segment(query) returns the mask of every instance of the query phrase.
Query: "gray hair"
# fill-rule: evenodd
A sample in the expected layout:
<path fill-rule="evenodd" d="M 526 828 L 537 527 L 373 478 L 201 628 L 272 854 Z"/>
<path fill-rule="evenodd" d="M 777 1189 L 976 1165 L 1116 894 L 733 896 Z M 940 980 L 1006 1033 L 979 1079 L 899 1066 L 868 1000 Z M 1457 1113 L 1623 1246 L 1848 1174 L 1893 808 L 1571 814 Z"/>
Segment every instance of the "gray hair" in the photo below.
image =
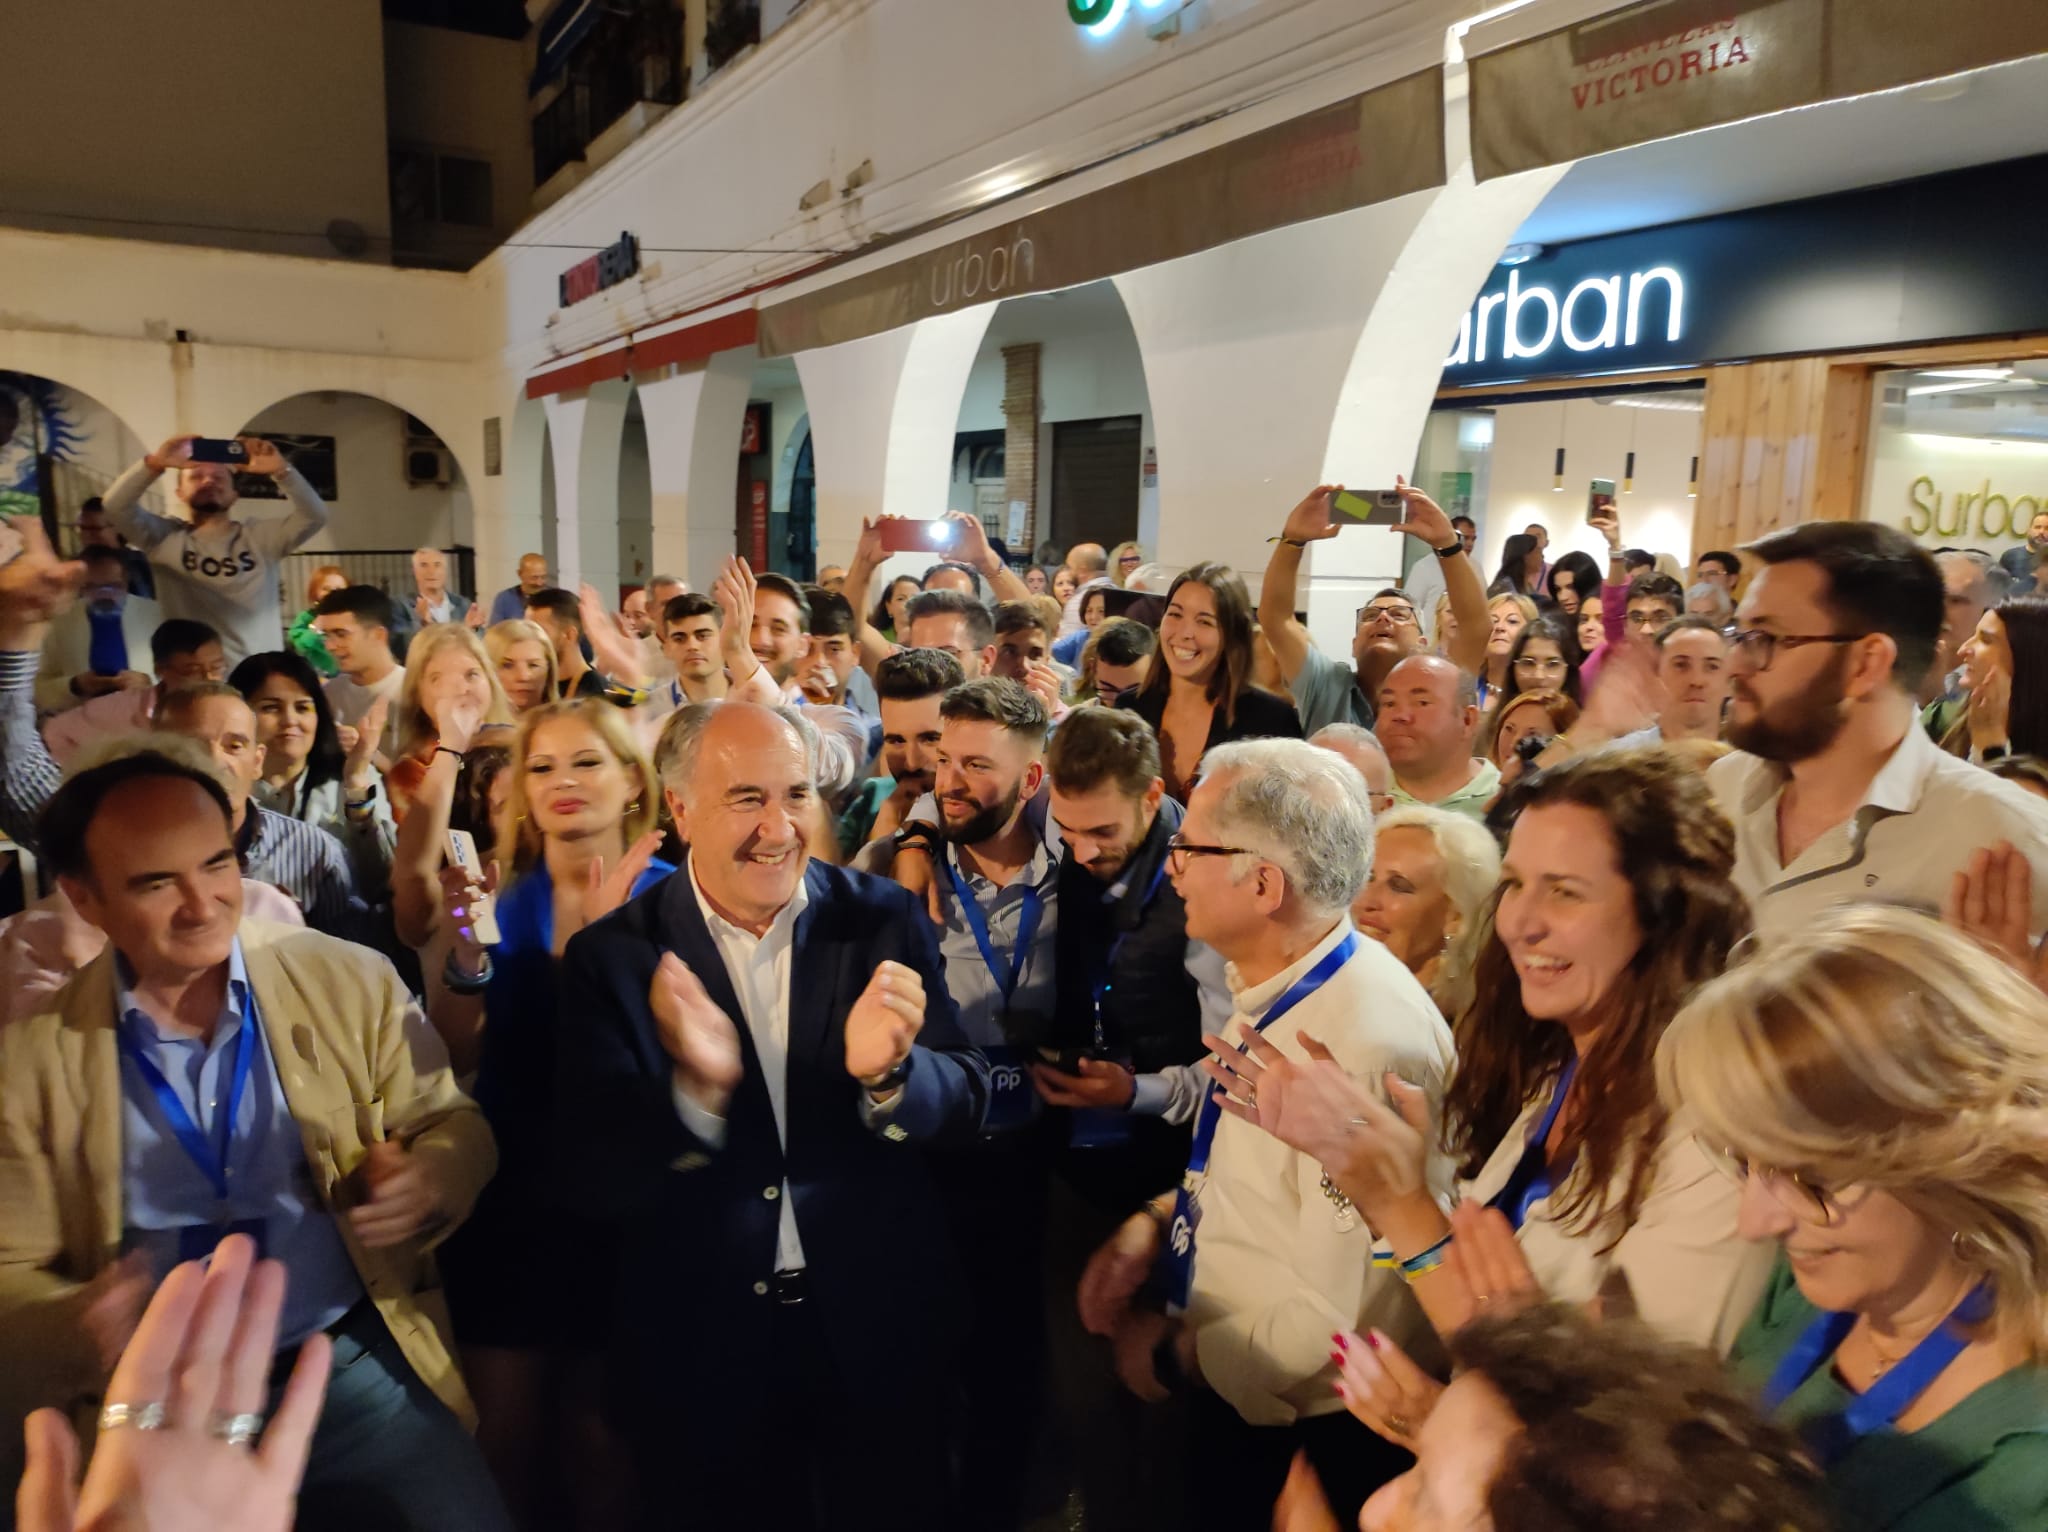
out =
<path fill-rule="evenodd" d="M 663 585 L 674 585 L 687 594 L 689 589 L 687 582 L 679 577 L 668 574 L 656 574 L 651 576 L 646 580 L 644 588 L 651 591 L 655 587 Z"/>
<path fill-rule="evenodd" d="M 1984 551 L 1972 549 L 1949 549 L 1935 555 L 1937 566 L 1952 561 L 1968 562 L 1977 570 L 1977 582 L 1972 599 L 1986 608 L 1995 607 L 2009 596 L 2012 583 L 2011 576 Z"/>
<path fill-rule="evenodd" d="M 1370 795 L 1360 774 L 1343 758 L 1301 740 L 1267 739 L 1232 743 L 1212 749 L 1203 757 L 1201 779 L 1223 784 L 1217 814 L 1219 833 L 1278 864 L 1304 906 L 1315 916 L 1334 916 L 1346 911 L 1371 874 L 1374 838 Z"/>
<path fill-rule="evenodd" d="M 1333 748 L 1339 744 L 1351 745 L 1384 754 L 1383 748 L 1371 730 L 1355 723 L 1340 721 L 1324 725 L 1309 737 L 1308 743 L 1323 748 Z"/>
<path fill-rule="evenodd" d="M 684 796 L 696 769 L 704 734 L 722 701 L 716 699 L 684 705 L 671 715 L 661 731 L 654 754 L 655 768 L 664 788 Z M 820 742 L 815 728 L 799 708 L 784 705 L 768 709 L 789 726 L 803 746 L 808 775 L 815 786 L 819 768 Z"/>
<path fill-rule="evenodd" d="M 1718 584 L 1703 581 L 1688 587 L 1685 592 L 1687 607 L 1695 600 L 1712 600 L 1715 604 L 1716 614 L 1724 620 L 1733 616 L 1735 605 L 1728 591 Z"/>

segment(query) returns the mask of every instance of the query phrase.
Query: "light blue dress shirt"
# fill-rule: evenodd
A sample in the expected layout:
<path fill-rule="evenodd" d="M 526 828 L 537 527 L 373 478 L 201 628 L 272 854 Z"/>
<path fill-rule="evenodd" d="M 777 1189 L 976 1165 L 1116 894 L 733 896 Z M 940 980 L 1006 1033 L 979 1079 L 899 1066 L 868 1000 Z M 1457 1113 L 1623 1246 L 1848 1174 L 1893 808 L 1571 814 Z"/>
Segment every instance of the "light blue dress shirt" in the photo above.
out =
<path fill-rule="evenodd" d="M 225 1004 L 210 1042 L 166 1033 L 135 1003 L 132 971 L 124 959 L 117 962 L 116 1013 L 120 1032 L 125 1248 L 142 1252 L 158 1282 L 179 1262 L 181 1228 L 262 1219 L 265 1227 L 264 1255 L 283 1261 L 289 1276 L 279 1336 L 280 1347 L 289 1347 L 338 1320 L 364 1296 L 361 1283 L 333 1217 L 321 1201 L 262 1026 L 238 941 L 232 951 Z M 206 1171 L 187 1154 L 149 1081 L 130 1055 L 130 1046 L 149 1058 L 209 1143 L 219 1144 L 220 1118 L 231 1094 L 241 1034 L 244 996 L 258 1022 L 252 1030 L 255 1051 L 227 1154 L 228 1197 L 224 1207 Z"/>

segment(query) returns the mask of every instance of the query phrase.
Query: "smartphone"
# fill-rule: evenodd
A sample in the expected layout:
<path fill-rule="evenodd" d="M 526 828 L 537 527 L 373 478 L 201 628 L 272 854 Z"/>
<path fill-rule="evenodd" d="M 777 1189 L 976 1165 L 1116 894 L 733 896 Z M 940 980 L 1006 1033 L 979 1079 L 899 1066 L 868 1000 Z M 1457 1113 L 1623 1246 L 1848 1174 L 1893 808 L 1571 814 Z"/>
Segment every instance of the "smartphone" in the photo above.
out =
<path fill-rule="evenodd" d="M 1334 514 L 1359 524 L 1386 527 L 1398 526 L 1403 519 L 1404 503 L 1397 490 L 1380 490 L 1361 495 L 1346 491 L 1337 492 L 1332 499 L 1332 509 Z"/>
<path fill-rule="evenodd" d="M 189 460 L 195 462 L 228 464 L 234 466 L 246 466 L 249 459 L 247 448 L 240 440 L 232 438 L 212 438 L 196 437 L 190 441 L 188 450 Z"/>
<path fill-rule="evenodd" d="M 933 520 L 894 516 L 882 516 L 875 521 L 883 551 L 890 553 L 921 552 L 944 553 L 953 551 L 958 541 L 959 529 L 957 523 L 943 519 Z"/>
<path fill-rule="evenodd" d="M 1587 518 L 1589 523 L 1596 519 L 1613 512 L 1616 506 L 1615 481 L 1608 479 L 1595 479 L 1590 482 Z"/>
<path fill-rule="evenodd" d="M 473 834 L 466 830 L 451 828 L 447 833 L 447 850 L 451 862 L 462 868 L 471 880 L 480 887 L 484 881 L 484 871 L 478 855 Z M 487 894 L 476 901 L 469 910 L 470 929 L 478 945 L 489 947 L 499 944 L 502 938 L 495 916 L 493 897 Z"/>
<path fill-rule="evenodd" d="M 1041 1062 L 1064 1074 L 1079 1075 L 1081 1059 L 1094 1056 L 1089 1050 L 1078 1048 L 1039 1048 L 1037 1051 Z"/>

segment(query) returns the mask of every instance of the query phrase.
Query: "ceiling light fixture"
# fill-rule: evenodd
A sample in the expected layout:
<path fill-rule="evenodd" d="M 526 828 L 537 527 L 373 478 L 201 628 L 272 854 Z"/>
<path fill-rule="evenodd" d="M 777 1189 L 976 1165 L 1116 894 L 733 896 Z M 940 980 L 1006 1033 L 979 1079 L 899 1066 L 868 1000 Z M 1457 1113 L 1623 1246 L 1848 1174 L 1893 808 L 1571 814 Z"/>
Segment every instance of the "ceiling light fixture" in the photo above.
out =
<path fill-rule="evenodd" d="M 1541 257 L 1545 252 L 1545 247 L 1539 243 L 1524 242 L 1507 245 L 1498 259 L 1497 264 L 1504 267 L 1521 266 Z"/>

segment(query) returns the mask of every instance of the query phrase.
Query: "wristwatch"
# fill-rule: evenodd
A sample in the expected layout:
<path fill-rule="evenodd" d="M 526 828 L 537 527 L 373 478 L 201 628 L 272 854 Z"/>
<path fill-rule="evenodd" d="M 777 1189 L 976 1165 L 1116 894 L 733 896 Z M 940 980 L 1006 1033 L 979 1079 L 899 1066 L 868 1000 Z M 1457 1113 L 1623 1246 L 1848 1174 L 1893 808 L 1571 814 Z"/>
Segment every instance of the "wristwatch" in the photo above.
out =
<path fill-rule="evenodd" d="M 914 847 L 931 856 L 934 852 L 935 830 L 928 824 L 918 822 L 905 825 L 896 830 L 893 837 L 896 849 L 900 851 L 907 847 Z"/>
<path fill-rule="evenodd" d="M 1465 551 L 1462 538 L 1454 538 L 1451 544 L 1433 550 L 1439 559 L 1445 560 Z"/>
<path fill-rule="evenodd" d="M 878 1079 L 860 1081 L 863 1087 L 871 1093 L 880 1094 L 894 1089 L 906 1080 L 911 1069 L 911 1056 L 907 1054 Z"/>

